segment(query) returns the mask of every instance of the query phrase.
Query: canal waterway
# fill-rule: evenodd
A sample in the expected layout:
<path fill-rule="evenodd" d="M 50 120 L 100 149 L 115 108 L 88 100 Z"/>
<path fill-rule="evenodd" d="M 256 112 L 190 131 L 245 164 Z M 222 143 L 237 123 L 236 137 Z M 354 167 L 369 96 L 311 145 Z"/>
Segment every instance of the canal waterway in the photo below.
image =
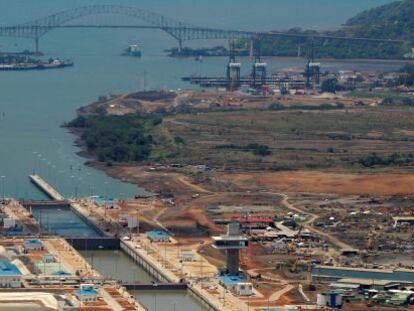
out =
<path fill-rule="evenodd" d="M 114 251 L 102 250 L 82 251 L 80 252 L 88 261 L 92 266 L 105 276 L 121 281 L 126 282 L 149 283 L 154 281 L 143 269 L 136 265 L 132 259 L 120 250 Z M 149 290 L 135 291 L 131 290 L 130 293 L 136 297 L 141 302 L 151 311 L 161 310 L 166 311 L 201 311 L 206 310 L 185 290 L 179 291 Z"/>
<path fill-rule="evenodd" d="M 49 309 L 42 306 L 38 305 L 34 303 L 0 303 L 0 311 L 48 311 Z"/>
<path fill-rule="evenodd" d="M 149 309 L 147 310 L 154 311 L 205 311 L 206 309 L 201 306 L 187 291 L 130 291 L 132 295 L 133 295 Z"/>
<path fill-rule="evenodd" d="M 88 224 L 69 207 L 65 206 L 59 207 L 35 206 L 32 210 L 33 215 L 39 223 L 44 231 L 48 233 L 65 237 L 98 237 L 103 236 L 98 231 Z"/>
<path fill-rule="evenodd" d="M 121 250 L 94 250 L 90 251 L 86 250 L 80 252 L 94 268 L 107 277 L 128 283 L 150 283 L 155 280 L 147 274 L 144 270 L 134 263 L 132 259 Z"/>

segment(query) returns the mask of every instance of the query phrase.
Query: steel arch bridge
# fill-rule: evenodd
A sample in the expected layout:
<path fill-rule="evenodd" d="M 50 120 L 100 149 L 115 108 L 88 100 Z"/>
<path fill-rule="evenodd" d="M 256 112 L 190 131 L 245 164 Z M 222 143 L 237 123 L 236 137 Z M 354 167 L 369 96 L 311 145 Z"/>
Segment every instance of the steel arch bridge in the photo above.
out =
<path fill-rule="evenodd" d="M 39 52 L 39 39 L 46 34 L 51 31 L 58 28 L 116 28 L 159 29 L 165 32 L 177 40 L 181 50 L 183 41 L 202 39 L 242 39 L 259 40 L 264 37 L 285 37 L 308 38 L 310 35 L 302 34 L 295 34 L 283 32 L 262 32 L 216 29 L 217 28 L 199 27 L 186 23 L 152 12 L 135 7 L 131 7 L 116 5 L 94 5 L 80 7 L 59 12 L 52 15 L 29 22 L 12 26 L 0 26 L 0 36 L 35 39 L 36 52 Z M 149 26 L 131 25 L 70 25 L 69 22 L 87 16 L 102 14 L 111 14 L 129 16 L 145 22 Z M 400 44 L 404 42 L 399 40 L 379 39 L 355 38 L 351 37 L 334 37 L 327 35 L 316 35 L 311 38 L 332 39 L 358 41 L 370 41 Z"/>
<path fill-rule="evenodd" d="M 257 33 L 253 32 L 225 30 L 199 27 L 186 23 L 152 12 L 138 8 L 116 5 L 92 5 L 67 10 L 42 18 L 26 23 L 10 26 L 6 26 L 0 27 L 0 36 L 35 39 L 36 43 L 36 48 L 38 51 L 38 40 L 47 33 L 58 28 L 146 28 L 159 29 L 164 31 L 177 40 L 181 46 L 183 41 L 201 39 L 227 39 L 250 38 L 256 37 Z M 122 15 L 132 17 L 147 23 L 149 26 L 116 25 L 110 26 L 88 25 L 67 25 L 68 22 L 87 16 L 100 14 L 111 14 Z"/>

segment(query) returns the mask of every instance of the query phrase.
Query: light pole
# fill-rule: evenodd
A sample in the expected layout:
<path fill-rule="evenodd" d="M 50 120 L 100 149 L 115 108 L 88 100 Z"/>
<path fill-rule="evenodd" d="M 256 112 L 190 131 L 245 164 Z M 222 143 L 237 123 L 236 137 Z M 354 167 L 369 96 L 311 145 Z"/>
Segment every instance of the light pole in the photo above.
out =
<path fill-rule="evenodd" d="M 165 267 L 167 267 L 167 257 L 166 246 L 166 242 L 164 245 L 164 253 Z"/>
<path fill-rule="evenodd" d="M 157 294 L 155 289 L 154 294 L 154 311 L 157 311 Z M 156 283 L 154 283 L 154 287 L 156 287 L 157 289 L 158 284 Z"/>
<path fill-rule="evenodd" d="M 5 201 L 5 180 L 6 176 L 2 175 L 1 177 L 0 175 L 2 187 L 2 200 L 4 204 Z"/>
<path fill-rule="evenodd" d="M 248 296 L 247 305 L 247 310 L 250 311 L 250 295 Z"/>
<path fill-rule="evenodd" d="M 201 254 L 203 251 L 202 246 L 203 248 L 204 242 L 203 240 L 199 242 L 200 246 L 199 250 L 200 262 L 200 278 L 201 282 L 203 278 L 203 258 Z"/>

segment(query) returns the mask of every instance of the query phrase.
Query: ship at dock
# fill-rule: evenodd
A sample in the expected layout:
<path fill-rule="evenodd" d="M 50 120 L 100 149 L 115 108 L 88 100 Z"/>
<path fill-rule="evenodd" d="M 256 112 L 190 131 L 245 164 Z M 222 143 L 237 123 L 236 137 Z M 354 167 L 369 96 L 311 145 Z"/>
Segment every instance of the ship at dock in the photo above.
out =
<path fill-rule="evenodd" d="M 4 61 L 0 62 L 0 71 L 18 71 L 39 70 L 56 69 L 75 66 L 74 65 L 73 61 L 69 60 L 51 59 L 46 62 L 24 58 L 25 59 L 19 58 L 15 58 L 11 61 Z"/>
<path fill-rule="evenodd" d="M 123 56 L 140 57 L 142 56 L 141 47 L 140 45 L 136 44 L 131 44 L 126 48 L 122 54 Z"/>

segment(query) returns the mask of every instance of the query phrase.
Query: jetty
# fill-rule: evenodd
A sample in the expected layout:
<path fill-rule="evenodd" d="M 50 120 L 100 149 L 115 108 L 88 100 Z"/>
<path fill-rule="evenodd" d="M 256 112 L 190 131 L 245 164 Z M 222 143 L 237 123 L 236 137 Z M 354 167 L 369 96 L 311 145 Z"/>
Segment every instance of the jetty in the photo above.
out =
<path fill-rule="evenodd" d="M 43 192 L 50 198 L 55 201 L 65 201 L 65 198 L 57 191 L 44 180 L 38 175 L 37 174 L 33 174 L 28 176 L 33 184 L 34 184 Z"/>

